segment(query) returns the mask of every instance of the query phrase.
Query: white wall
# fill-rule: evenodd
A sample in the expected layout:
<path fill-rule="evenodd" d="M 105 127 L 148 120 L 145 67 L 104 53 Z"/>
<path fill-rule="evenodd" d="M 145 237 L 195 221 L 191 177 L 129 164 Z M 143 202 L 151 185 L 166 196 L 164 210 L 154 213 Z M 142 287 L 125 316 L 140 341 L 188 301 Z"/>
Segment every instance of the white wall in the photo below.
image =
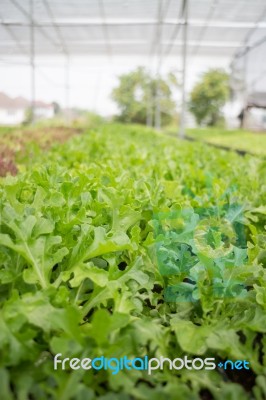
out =
<path fill-rule="evenodd" d="M 23 109 L 1 109 L 0 107 L 0 125 L 17 125 L 23 122 L 25 117 L 25 110 Z"/>
<path fill-rule="evenodd" d="M 237 100 L 233 100 L 235 101 L 230 101 L 224 106 L 223 111 L 226 123 L 227 128 L 230 129 L 238 129 L 240 126 L 240 121 L 238 117 L 240 113 L 243 108 L 243 101 Z"/>
<path fill-rule="evenodd" d="M 250 129 L 256 131 L 265 131 L 266 129 L 266 110 L 262 109 L 250 108 L 252 109 L 249 109 L 246 115 L 244 125 L 246 129 Z"/>
<path fill-rule="evenodd" d="M 36 117 L 48 119 L 53 117 L 54 116 L 54 112 L 53 107 L 47 108 L 36 107 L 34 111 Z"/>

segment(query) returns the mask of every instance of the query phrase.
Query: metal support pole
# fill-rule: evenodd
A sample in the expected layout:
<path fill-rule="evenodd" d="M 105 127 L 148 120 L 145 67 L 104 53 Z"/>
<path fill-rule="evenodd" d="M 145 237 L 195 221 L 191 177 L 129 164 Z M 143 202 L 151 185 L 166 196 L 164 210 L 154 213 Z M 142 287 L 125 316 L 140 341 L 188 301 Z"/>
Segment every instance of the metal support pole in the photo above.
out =
<path fill-rule="evenodd" d="M 70 88 L 69 83 L 69 57 L 70 56 L 66 55 L 65 66 L 65 102 L 66 118 L 66 122 L 69 123 L 69 116 L 70 118 L 69 111 L 69 92 Z"/>
<path fill-rule="evenodd" d="M 157 75 L 156 80 L 156 89 L 155 108 L 155 126 L 157 130 L 160 130 L 161 128 L 161 103 L 160 105 L 161 100 L 161 96 L 160 79 L 160 67 L 158 67 Z M 160 65 L 160 62 L 159 63 Z"/>
<path fill-rule="evenodd" d="M 161 77 L 161 56 L 162 58 L 161 49 L 161 26 L 159 26 L 158 41 L 158 56 L 157 65 L 156 80 L 156 84 L 155 105 L 155 128 L 160 131 L 161 127 L 161 81 L 160 83 Z"/>
<path fill-rule="evenodd" d="M 148 127 L 152 127 L 153 119 L 153 101 L 152 84 L 152 76 L 150 79 L 150 82 L 148 82 L 147 95 L 147 108 L 146 125 Z"/>
<path fill-rule="evenodd" d="M 157 65 L 156 80 L 156 84 L 155 105 L 155 128 L 158 130 L 162 129 L 161 128 L 161 81 L 160 83 L 161 75 L 161 61 L 162 57 L 161 40 L 161 25 L 160 25 L 158 29 L 159 29 L 158 36 L 158 56 Z M 161 24 L 161 20 L 160 23 Z"/>
<path fill-rule="evenodd" d="M 179 136 L 180 138 L 184 138 L 185 134 L 185 127 L 186 105 L 186 85 L 187 63 L 187 42 L 188 20 L 188 0 L 183 0 L 183 15 L 184 19 L 183 32 L 183 43 L 182 62 L 183 66 L 182 67 L 182 105 L 180 121 Z"/>
<path fill-rule="evenodd" d="M 243 112 L 243 116 L 241 126 L 243 128 L 245 128 L 245 126 L 247 115 L 248 93 L 248 89 L 249 91 L 248 84 L 248 56 L 249 58 L 248 50 L 248 46 L 246 46 L 246 52 L 244 56 L 243 63 L 244 63 L 243 68 L 243 72 L 244 90 L 243 97 L 244 101 Z"/>
<path fill-rule="evenodd" d="M 163 6 L 164 0 L 159 0 L 158 17 L 158 21 L 157 42 L 157 61 L 156 82 L 155 107 L 155 128 L 158 130 L 162 129 L 161 128 L 161 81 L 160 83 L 161 75 L 162 51 L 162 42 L 161 44 L 162 36 Z"/>
<path fill-rule="evenodd" d="M 34 0 L 30 0 L 30 56 L 31 76 L 31 123 L 33 123 L 35 119 L 35 67 L 35 39 L 34 18 Z"/>

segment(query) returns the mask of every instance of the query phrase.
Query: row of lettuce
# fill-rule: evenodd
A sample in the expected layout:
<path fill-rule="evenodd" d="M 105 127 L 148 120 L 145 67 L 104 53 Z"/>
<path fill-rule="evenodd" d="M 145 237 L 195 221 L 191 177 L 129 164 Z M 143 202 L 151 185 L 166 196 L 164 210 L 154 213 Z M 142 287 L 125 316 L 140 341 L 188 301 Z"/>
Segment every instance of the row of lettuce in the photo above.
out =
<path fill-rule="evenodd" d="M 266 221 L 265 160 L 249 156 L 241 157 L 233 153 L 213 149 L 201 144 L 182 142 L 137 126 L 109 125 L 73 138 L 63 144 L 56 144 L 45 154 L 39 151 L 30 160 L 24 159 L 17 177 L 8 176 L 1 180 L 0 258 L 1 306 L 0 312 L 1 398 L 5 400 L 18 399 L 99 399 L 103 400 L 160 399 L 165 396 L 170 399 L 263 399 L 266 395 L 265 367 L 266 341 L 266 275 L 266 242 L 265 227 Z M 64 357 L 158 357 L 179 358 L 214 357 L 217 367 L 213 370 L 170 370 L 166 367 L 151 374 L 141 370 L 121 370 L 117 375 L 111 370 L 94 371 L 62 369 L 54 370 L 53 357 L 59 353 Z M 249 361 L 250 370 L 225 370 L 221 367 L 227 359 Z"/>

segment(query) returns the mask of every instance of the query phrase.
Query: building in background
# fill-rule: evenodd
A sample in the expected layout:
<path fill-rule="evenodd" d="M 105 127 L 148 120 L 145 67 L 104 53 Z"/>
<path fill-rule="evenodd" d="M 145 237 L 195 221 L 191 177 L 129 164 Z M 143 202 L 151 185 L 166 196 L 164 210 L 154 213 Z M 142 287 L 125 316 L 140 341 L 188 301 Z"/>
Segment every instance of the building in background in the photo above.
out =
<path fill-rule="evenodd" d="M 256 131 L 266 131 L 266 92 L 253 92 L 248 96 L 247 103 L 243 112 L 243 128 Z"/>
<path fill-rule="evenodd" d="M 26 98 L 20 97 L 12 98 L 5 94 L 0 92 L 0 125 L 9 125 L 7 126 L 19 125 L 25 121 L 27 111 L 31 108 L 31 103 Z M 46 103 L 41 101 L 36 101 L 34 105 L 34 111 L 35 119 L 48 119 L 54 117 L 54 108 L 53 104 Z"/>
<path fill-rule="evenodd" d="M 25 113 L 29 105 L 29 103 L 25 98 L 21 97 L 11 98 L 5 94 L 0 92 L 0 125 L 17 125 L 23 122 L 25 118 Z"/>

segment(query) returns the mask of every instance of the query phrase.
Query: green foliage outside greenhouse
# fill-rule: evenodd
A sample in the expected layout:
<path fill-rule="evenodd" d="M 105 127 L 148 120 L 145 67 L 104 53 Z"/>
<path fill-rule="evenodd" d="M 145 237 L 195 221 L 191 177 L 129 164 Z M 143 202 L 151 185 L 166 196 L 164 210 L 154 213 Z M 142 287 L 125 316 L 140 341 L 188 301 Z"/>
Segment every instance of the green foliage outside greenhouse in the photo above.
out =
<path fill-rule="evenodd" d="M 119 112 L 117 116 L 118 121 L 126 123 L 136 123 L 145 124 L 150 118 L 150 124 L 154 124 L 157 104 L 158 102 L 160 108 L 162 127 L 172 122 L 175 115 L 176 104 L 173 98 L 173 92 L 178 86 L 177 81 L 174 74 L 169 73 L 166 78 L 159 77 L 160 79 L 151 76 L 143 67 L 140 67 L 135 70 L 119 77 L 119 83 L 117 87 L 112 90 L 112 97 L 118 106 Z"/>
<path fill-rule="evenodd" d="M 194 87 L 191 93 L 190 98 L 189 109 L 195 117 L 197 124 L 201 125 L 203 124 L 210 126 L 224 125 L 222 109 L 229 97 L 229 75 L 225 71 L 217 69 L 213 69 L 204 73 L 201 79 Z"/>

